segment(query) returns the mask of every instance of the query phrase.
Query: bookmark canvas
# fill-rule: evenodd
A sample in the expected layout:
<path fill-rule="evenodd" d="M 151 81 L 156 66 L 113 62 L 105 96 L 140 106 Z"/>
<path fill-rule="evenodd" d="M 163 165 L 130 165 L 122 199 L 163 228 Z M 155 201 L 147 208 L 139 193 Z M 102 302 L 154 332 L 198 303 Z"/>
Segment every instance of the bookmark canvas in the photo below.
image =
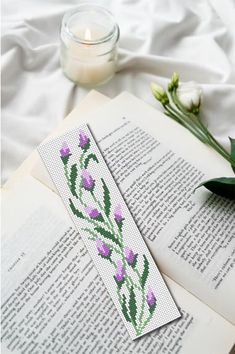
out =
<path fill-rule="evenodd" d="M 88 126 L 84 125 L 40 146 L 39 152 L 66 207 L 87 248 L 102 279 L 132 339 L 139 337 L 180 317 L 180 313 L 134 221 L 91 133 Z"/>

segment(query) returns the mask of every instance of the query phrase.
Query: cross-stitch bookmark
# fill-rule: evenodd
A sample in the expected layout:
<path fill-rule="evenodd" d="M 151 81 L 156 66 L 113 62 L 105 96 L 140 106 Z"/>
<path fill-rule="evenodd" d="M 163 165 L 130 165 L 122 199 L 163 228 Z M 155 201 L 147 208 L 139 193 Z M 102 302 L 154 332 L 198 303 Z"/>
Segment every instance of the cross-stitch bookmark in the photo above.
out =
<path fill-rule="evenodd" d="M 75 225 L 78 230 L 111 297 L 123 320 L 132 339 L 139 337 L 180 317 L 180 313 L 132 217 L 88 127 L 84 125 L 39 147 L 39 152 L 48 170 Z"/>

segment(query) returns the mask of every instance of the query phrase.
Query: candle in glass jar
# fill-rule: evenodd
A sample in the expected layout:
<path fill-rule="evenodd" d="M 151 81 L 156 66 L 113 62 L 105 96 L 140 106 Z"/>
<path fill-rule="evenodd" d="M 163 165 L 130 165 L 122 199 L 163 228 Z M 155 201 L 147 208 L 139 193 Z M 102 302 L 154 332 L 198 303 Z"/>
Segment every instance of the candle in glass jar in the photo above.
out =
<path fill-rule="evenodd" d="M 104 82 L 111 78 L 115 73 L 117 52 L 117 44 L 119 36 L 119 29 L 112 16 L 107 10 L 95 5 L 81 5 L 74 11 L 66 14 L 63 20 L 61 34 L 62 43 L 61 46 L 61 64 L 64 72 L 67 77 L 76 83 L 93 86 Z"/>

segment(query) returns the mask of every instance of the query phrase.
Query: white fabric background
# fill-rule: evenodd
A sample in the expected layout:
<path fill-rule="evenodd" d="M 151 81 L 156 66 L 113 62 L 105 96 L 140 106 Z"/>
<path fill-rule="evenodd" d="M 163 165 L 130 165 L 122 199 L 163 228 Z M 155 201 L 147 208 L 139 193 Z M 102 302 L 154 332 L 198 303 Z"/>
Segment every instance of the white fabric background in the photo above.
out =
<path fill-rule="evenodd" d="M 126 89 L 156 107 L 160 107 L 151 94 L 149 87 L 150 81 L 156 81 L 163 86 L 174 71 L 178 71 L 182 81 L 196 80 L 202 85 L 204 94 L 203 114 L 211 130 L 220 141 L 228 148 L 228 135 L 235 137 L 235 35 L 234 30 L 235 0 L 180 0 L 99 0 L 93 2 L 104 6 L 113 12 L 120 26 L 121 34 L 118 72 L 110 82 L 98 88 L 100 92 L 112 97 Z M 59 66 L 59 31 L 63 13 L 79 4 L 79 0 L 42 0 L 38 1 L 22 0 L 5 0 L 3 7 L 2 54 L 2 67 L 3 71 L 2 84 L 2 178 L 4 182 L 27 156 L 58 123 L 87 93 L 88 89 L 76 86 L 64 77 Z"/>

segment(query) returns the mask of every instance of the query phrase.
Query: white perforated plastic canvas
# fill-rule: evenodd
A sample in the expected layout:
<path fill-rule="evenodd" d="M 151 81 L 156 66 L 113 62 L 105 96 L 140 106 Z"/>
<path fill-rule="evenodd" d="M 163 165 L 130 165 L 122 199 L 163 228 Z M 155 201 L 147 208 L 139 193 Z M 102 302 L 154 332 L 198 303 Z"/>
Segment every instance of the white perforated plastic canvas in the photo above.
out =
<path fill-rule="evenodd" d="M 135 223 L 90 131 L 86 124 L 40 146 L 38 150 L 67 209 L 88 250 L 91 257 L 132 339 L 139 337 L 180 317 L 180 313 Z"/>

